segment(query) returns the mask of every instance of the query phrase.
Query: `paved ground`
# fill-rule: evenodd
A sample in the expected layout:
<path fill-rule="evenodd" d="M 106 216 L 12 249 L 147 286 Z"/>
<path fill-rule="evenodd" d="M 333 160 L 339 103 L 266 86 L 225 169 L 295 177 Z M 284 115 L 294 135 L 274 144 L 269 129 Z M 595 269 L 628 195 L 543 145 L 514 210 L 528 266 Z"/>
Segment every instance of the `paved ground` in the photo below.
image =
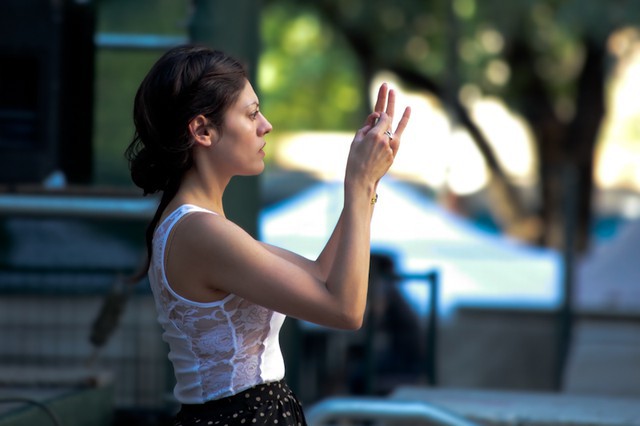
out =
<path fill-rule="evenodd" d="M 639 398 L 638 405 L 640 405 L 640 318 L 634 321 L 628 320 L 607 321 L 601 320 L 583 320 L 576 326 L 572 347 L 567 366 L 563 388 L 565 392 L 576 394 L 589 394 L 632 397 Z"/>

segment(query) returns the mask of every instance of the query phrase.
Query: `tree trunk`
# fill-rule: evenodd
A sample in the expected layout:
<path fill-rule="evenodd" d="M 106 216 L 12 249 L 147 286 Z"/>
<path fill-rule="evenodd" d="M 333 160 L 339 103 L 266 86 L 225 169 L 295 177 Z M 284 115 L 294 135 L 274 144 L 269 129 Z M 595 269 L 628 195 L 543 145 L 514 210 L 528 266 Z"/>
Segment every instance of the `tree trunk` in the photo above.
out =
<path fill-rule="evenodd" d="M 605 114 L 605 91 L 604 93 L 606 49 L 603 43 L 589 39 L 585 41 L 586 55 L 585 63 L 578 82 L 578 92 L 576 102 L 576 114 L 568 129 L 566 144 L 566 154 L 569 163 L 575 164 L 577 179 L 576 195 L 577 199 L 576 224 L 578 231 L 576 235 L 576 251 L 583 252 L 589 248 L 591 223 L 593 214 L 592 208 L 594 151 L 603 118 Z"/>
<path fill-rule="evenodd" d="M 515 81 L 512 91 L 519 98 L 516 102 L 529 123 L 536 138 L 538 150 L 541 199 L 540 214 L 544 226 L 540 241 L 541 245 L 562 249 L 568 225 L 576 227 L 575 250 L 584 251 L 588 246 L 589 242 L 593 180 L 593 152 L 604 111 L 604 49 L 602 45 L 590 40 L 585 40 L 585 62 L 576 87 L 576 114 L 569 123 L 562 122 L 556 114 L 543 82 L 534 70 L 535 55 L 525 41 L 517 41 L 512 44 L 507 56 Z M 576 202 L 574 218 L 567 217 L 567 202 Z"/>

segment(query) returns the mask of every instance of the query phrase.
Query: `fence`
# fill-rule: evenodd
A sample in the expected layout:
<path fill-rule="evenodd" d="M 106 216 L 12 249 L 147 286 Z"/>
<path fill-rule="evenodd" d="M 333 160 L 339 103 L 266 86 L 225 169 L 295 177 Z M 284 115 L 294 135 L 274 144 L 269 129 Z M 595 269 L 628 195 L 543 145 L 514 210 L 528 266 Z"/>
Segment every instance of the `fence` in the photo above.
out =
<path fill-rule="evenodd" d="M 172 385 L 164 344 L 156 321 L 153 300 L 146 284 L 141 283 L 128 292 L 121 279 L 138 267 L 144 248 L 141 238 L 144 231 L 144 224 L 155 208 L 155 200 L 142 200 L 130 197 L 80 196 L 57 194 L 3 194 L 0 198 L 0 331 L 2 343 L 0 347 L 0 386 L 73 386 L 84 380 L 94 380 L 108 377 L 113 383 L 116 407 L 156 410 L 167 406 L 166 396 Z M 122 315 L 116 310 L 102 311 L 106 298 L 121 303 Z M 101 312 L 107 328 L 95 329 L 96 320 Z"/>

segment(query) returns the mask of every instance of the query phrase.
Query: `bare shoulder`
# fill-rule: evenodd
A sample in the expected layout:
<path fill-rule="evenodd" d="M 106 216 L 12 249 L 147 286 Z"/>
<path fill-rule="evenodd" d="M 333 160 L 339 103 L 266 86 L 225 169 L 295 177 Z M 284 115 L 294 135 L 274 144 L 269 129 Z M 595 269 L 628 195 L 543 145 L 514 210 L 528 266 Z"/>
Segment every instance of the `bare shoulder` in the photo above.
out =
<path fill-rule="evenodd" d="M 222 216 L 205 212 L 195 212 L 185 217 L 179 231 L 181 243 L 186 244 L 189 248 L 201 253 L 206 256 L 207 262 L 215 262 L 214 255 L 221 260 L 229 260 L 229 257 L 236 256 L 245 257 L 265 250 L 262 244 L 241 227 L 230 220 Z"/>
<path fill-rule="evenodd" d="M 216 236 L 222 238 L 252 238 L 249 234 L 236 224 L 223 216 L 213 213 L 202 211 L 196 211 L 188 214 L 180 221 L 179 226 L 181 228 L 180 232 L 186 240 L 197 244 L 208 243 L 207 237 Z"/>
<path fill-rule="evenodd" d="M 230 257 L 244 254 L 248 255 L 257 250 L 264 250 L 260 243 L 238 225 L 222 216 L 205 212 L 193 212 L 183 218 L 177 225 L 175 230 L 172 243 L 175 250 L 181 251 L 185 256 L 185 260 L 194 267 L 200 262 L 204 262 L 209 266 L 230 261 Z"/>
<path fill-rule="evenodd" d="M 260 247 L 259 243 L 240 227 L 222 216 L 205 212 L 192 212 L 182 218 L 175 226 L 170 236 L 169 243 L 166 253 L 166 270 L 168 279 L 175 291 L 193 301 L 206 302 L 221 299 L 233 290 L 220 279 L 226 275 L 225 271 L 231 268 L 237 268 L 243 261 L 238 258 L 238 253 L 249 253 Z"/>

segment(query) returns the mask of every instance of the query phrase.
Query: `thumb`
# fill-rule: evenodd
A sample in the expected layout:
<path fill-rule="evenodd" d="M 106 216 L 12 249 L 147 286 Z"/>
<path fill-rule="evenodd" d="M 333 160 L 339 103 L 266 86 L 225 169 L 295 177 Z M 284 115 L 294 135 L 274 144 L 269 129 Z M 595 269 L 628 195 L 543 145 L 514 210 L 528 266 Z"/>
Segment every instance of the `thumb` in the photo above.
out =
<path fill-rule="evenodd" d="M 364 129 L 364 134 L 368 133 L 368 131 L 372 129 L 377 123 L 377 122 L 380 117 L 380 113 L 378 112 L 374 112 L 370 114 L 369 114 L 362 129 L 363 131 Z"/>
<path fill-rule="evenodd" d="M 376 112 L 374 112 L 369 115 L 365 121 L 364 125 L 356 132 L 356 139 L 360 139 L 364 137 L 375 125 L 380 116 L 380 114 Z"/>

